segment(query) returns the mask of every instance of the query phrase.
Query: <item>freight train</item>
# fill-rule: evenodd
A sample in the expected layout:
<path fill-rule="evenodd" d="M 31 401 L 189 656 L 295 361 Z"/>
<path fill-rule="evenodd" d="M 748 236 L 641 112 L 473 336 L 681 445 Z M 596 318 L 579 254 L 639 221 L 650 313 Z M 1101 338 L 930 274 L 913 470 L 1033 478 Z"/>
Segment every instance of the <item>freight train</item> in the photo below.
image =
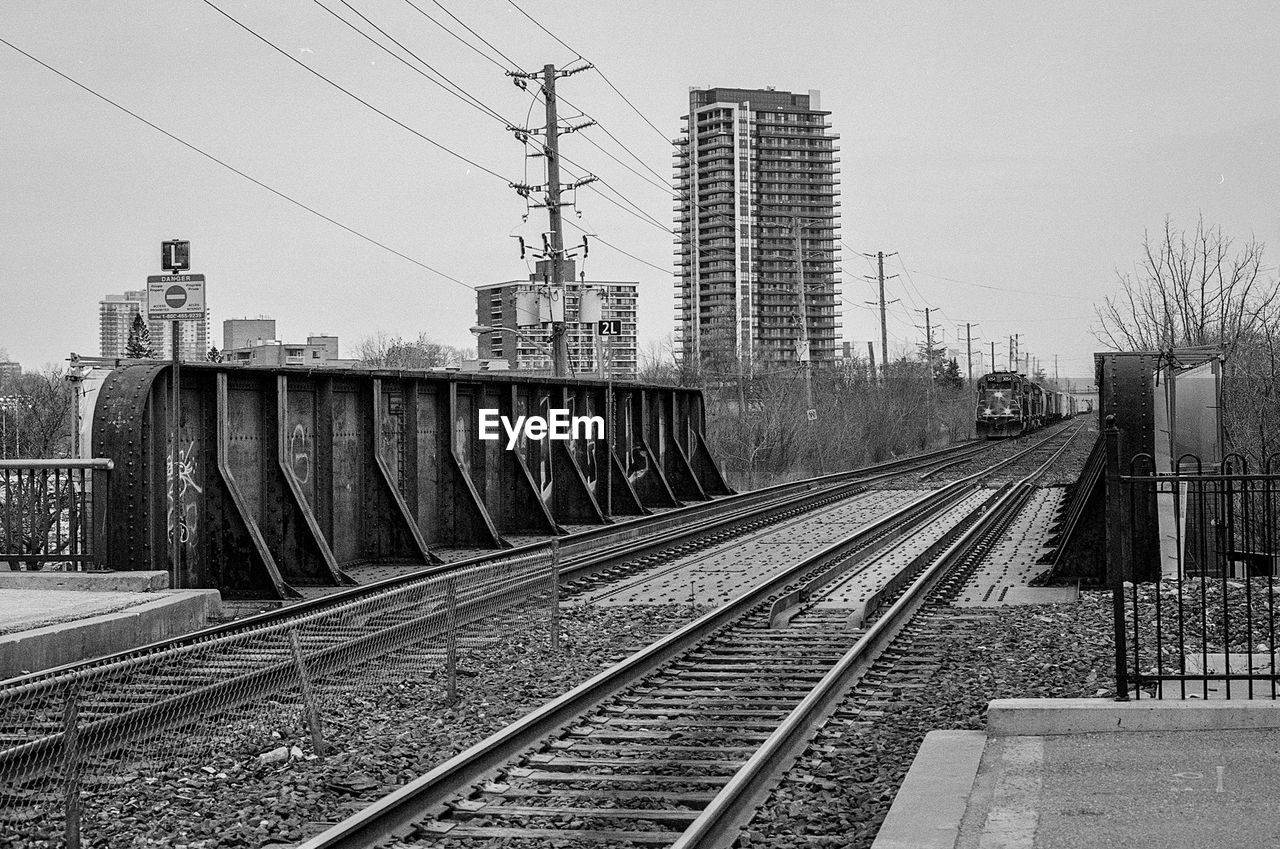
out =
<path fill-rule="evenodd" d="M 1081 409 L 1079 399 L 1073 395 L 1044 387 L 1025 375 L 1010 371 L 996 371 L 983 376 L 977 383 L 977 397 L 976 424 L 978 434 L 989 439 L 995 439 L 1022 435 L 1054 422 L 1074 417 Z"/>

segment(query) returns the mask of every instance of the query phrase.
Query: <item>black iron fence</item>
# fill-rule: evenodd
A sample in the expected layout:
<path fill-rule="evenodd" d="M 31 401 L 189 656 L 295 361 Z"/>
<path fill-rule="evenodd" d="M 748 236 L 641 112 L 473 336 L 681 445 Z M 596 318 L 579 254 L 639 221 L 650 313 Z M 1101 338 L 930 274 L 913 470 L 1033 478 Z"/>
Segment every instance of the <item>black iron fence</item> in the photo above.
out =
<path fill-rule="evenodd" d="M 1280 564 L 1280 455 L 1272 455 L 1260 469 L 1234 453 L 1212 468 L 1191 455 L 1181 456 L 1162 473 L 1148 454 L 1136 454 L 1121 474 L 1117 433 L 1108 430 L 1108 571 L 1113 591 L 1118 698 L 1280 699 L 1280 658 L 1277 654 L 1277 616 Z"/>
<path fill-rule="evenodd" d="M 105 507 L 112 461 L 107 459 L 75 460 L 47 460 L 21 459 L 0 461 L 0 563 L 6 563 L 10 570 L 54 568 L 79 571 L 92 569 L 105 518 Z"/>

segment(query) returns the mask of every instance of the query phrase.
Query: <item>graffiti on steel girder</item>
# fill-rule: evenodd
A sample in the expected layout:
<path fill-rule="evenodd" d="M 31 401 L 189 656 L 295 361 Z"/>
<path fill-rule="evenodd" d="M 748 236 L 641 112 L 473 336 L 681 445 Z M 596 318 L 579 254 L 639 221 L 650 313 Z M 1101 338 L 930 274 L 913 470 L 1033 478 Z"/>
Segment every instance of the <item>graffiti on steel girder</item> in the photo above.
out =
<path fill-rule="evenodd" d="M 172 543 L 175 526 L 180 544 L 190 547 L 194 545 L 198 518 L 198 497 L 204 491 L 195 481 L 197 466 L 193 441 L 179 451 L 176 465 L 178 477 L 176 506 L 174 499 L 174 484 L 173 480 L 175 465 L 172 451 L 166 457 L 166 476 L 168 503 L 167 539 Z"/>
<path fill-rule="evenodd" d="M 298 482 L 305 485 L 310 481 L 313 467 L 312 452 L 313 444 L 311 434 L 306 426 L 302 424 L 296 424 L 290 436 L 288 446 L 288 454 L 290 461 L 290 467 Z"/>

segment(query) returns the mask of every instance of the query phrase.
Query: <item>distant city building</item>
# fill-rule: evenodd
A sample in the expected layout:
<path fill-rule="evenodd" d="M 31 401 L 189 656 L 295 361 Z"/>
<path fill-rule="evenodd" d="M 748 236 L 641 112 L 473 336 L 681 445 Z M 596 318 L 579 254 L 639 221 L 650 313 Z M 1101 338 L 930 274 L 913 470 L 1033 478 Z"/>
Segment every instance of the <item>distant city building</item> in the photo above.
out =
<path fill-rule="evenodd" d="M 566 284 L 565 316 L 570 370 L 578 376 L 600 375 L 601 367 L 597 359 L 597 345 L 612 376 L 617 379 L 635 379 L 637 372 L 637 282 L 578 280 Z M 535 293 L 545 285 L 546 262 L 539 262 L 537 271 L 528 279 L 477 286 L 477 324 L 486 327 L 504 327 L 505 331 L 480 333 L 476 342 L 480 361 L 507 360 L 510 370 L 552 372 L 550 351 L 551 335 L 550 325 L 526 325 L 518 315 L 519 294 Z M 598 338 L 596 323 L 579 321 L 579 305 L 583 289 L 599 289 L 604 295 L 601 318 L 621 322 L 621 334 Z M 574 278 L 575 263 L 565 262 L 565 279 Z"/>
<path fill-rule="evenodd" d="M 2 392 L 11 384 L 17 381 L 22 376 L 22 366 L 17 362 L 0 359 L 0 392 Z"/>
<path fill-rule="evenodd" d="M 129 333 L 134 317 L 145 309 L 145 292 L 127 292 L 122 295 L 109 294 L 100 302 L 99 311 L 100 335 L 100 356 L 109 358 L 124 356 Z M 131 297 L 140 294 L 141 298 Z"/>
<path fill-rule="evenodd" d="M 134 315 L 142 314 L 148 326 L 151 346 L 156 359 L 172 359 L 172 340 L 171 323 L 163 320 L 150 321 L 145 318 L 147 302 L 147 290 L 129 290 L 120 295 L 108 293 L 100 303 L 99 315 L 100 325 L 100 356 L 111 358 L 124 357 L 130 329 Z M 208 318 L 201 321 L 179 321 L 179 358 L 186 361 L 205 360 L 209 349 Z"/>
<path fill-rule="evenodd" d="M 769 89 L 693 88 L 677 155 L 678 208 L 677 357 L 698 369 L 717 361 L 749 372 L 808 359 L 817 364 L 832 364 L 838 356 L 839 314 L 835 266 L 839 259 L 838 136 L 831 131 L 817 91 L 800 94 Z"/>
<path fill-rule="evenodd" d="M 338 336 L 309 335 L 305 343 L 282 342 L 276 339 L 276 323 L 274 319 L 260 317 L 255 319 L 229 319 L 223 321 L 223 361 L 230 364 L 264 366 L 355 367 L 358 363 L 354 360 L 340 358 Z"/>
<path fill-rule="evenodd" d="M 276 323 L 274 319 L 263 317 L 254 318 L 228 319 L 223 321 L 223 351 L 252 347 L 253 345 L 271 341 L 276 339 Z"/>

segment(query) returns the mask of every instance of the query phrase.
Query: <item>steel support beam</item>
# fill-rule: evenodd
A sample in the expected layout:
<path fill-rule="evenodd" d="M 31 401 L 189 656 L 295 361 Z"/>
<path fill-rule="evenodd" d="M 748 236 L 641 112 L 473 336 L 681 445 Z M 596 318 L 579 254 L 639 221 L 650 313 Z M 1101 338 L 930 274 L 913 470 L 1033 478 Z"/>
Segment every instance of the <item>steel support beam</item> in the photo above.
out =
<path fill-rule="evenodd" d="M 110 568 L 170 570 L 168 535 L 175 523 L 183 543 L 174 573 L 183 586 L 219 588 L 231 595 L 293 597 L 300 586 L 350 584 L 350 571 L 372 564 L 438 562 L 434 547 L 504 547 L 504 535 L 557 534 L 563 524 L 600 523 L 729 492 L 704 441 L 702 395 L 696 390 L 588 380 L 569 381 L 519 375 L 248 367 L 191 363 L 181 371 L 183 416 L 179 430 L 179 503 L 171 506 L 170 365 L 144 362 L 111 371 L 91 395 L 92 450 L 116 463 L 105 505 L 102 562 Z M 479 412 L 489 408 L 510 419 L 523 415 L 547 415 L 554 407 L 605 419 L 605 430 L 562 441 L 522 439 L 515 447 L 479 437 Z"/>

